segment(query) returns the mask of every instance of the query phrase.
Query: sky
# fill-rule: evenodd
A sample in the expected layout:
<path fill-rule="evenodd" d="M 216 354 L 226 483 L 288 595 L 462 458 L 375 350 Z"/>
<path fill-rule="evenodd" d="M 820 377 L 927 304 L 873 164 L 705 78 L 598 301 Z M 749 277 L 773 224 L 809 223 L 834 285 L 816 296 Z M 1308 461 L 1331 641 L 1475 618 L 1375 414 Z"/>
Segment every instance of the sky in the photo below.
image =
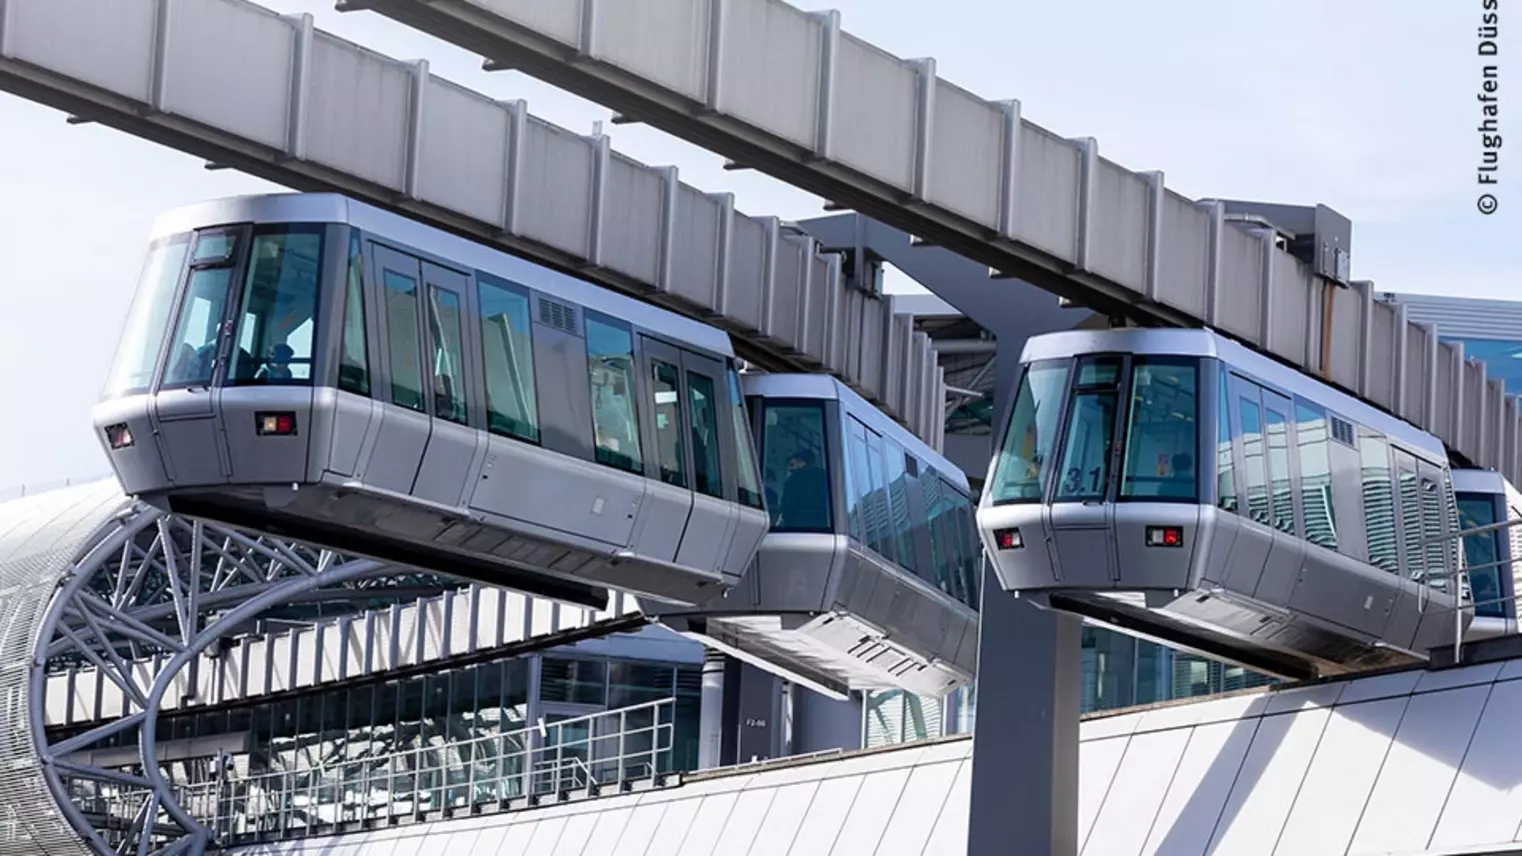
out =
<path fill-rule="evenodd" d="M 1412 0 L 1282 0 L 1272 5 L 1196 0 L 1151 4 L 1122 0 L 846 0 L 830 3 L 799 0 L 801 9 L 840 9 L 844 29 L 898 56 L 935 56 L 939 75 L 987 99 L 1019 98 L 1026 119 L 1067 137 L 1093 136 L 1102 155 L 1133 170 L 1163 169 L 1169 187 L 1192 198 L 1233 198 L 1331 206 L 1354 221 L 1352 273 L 1386 291 L 1522 299 L 1522 156 L 1504 148 L 1498 211 L 1487 218 L 1475 211 L 1481 61 L 1475 49 L 1482 0 L 1435 3 Z M 66 124 L 62 113 L 0 92 L 0 397 L 12 405 L 0 423 L 0 489 L 108 472 L 88 417 L 113 352 L 153 218 L 166 209 L 215 197 L 279 190 L 275 185 L 230 171 L 207 171 L 200 160 L 100 126 Z M 319 28 L 401 59 L 428 58 L 432 72 L 501 99 L 525 98 L 532 114 L 585 133 L 611 111 L 516 73 L 484 73 L 478 57 L 367 12 L 339 14 L 328 1 L 264 0 L 281 13 L 312 11 Z M 685 182 L 707 191 L 732 190 L 745 213 L 797 219 L 821 214 L 821 200 L 757 173 L 724 171 L 721 158 L 644 126 L 616 126 L 609 129 L 614 148 L 650 165 L 676 164 Z M 1522 141 L 1522 68 L 1506 61 L 1522 40 L 1502 29 L 1500 65 L 1502 129 Z"/>

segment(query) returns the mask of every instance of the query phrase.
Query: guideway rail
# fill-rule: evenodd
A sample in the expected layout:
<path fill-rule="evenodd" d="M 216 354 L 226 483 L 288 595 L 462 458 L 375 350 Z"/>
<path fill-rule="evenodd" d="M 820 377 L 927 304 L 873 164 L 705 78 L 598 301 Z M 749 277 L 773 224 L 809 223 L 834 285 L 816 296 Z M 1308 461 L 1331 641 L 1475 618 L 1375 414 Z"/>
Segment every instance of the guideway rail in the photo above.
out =
<path fill-rule="evenodd" d="M 369 9 L 484 55 L 487 69 L 517 69 L 699 145 L 987 265 L 994 276 L 1016 277 L 1100 311 L 1153 324 L 1211 327 L 1343 388 L 1432 432 L 1468 461 L 1522 483 L 1522 422 L 1516 399 L 1465 357 L 1462 345 L 1439 342 L 1434 328 L 1406 322 L 1405 310 L 1375 300 L 1373 283 L 1350 282 L 1351 223 L 1329 209 L 1195 201 L 1167 189 L 1161 172 L 1135 173 L 1102 157 L 1094 138 L 1066 139 L 1023 119 L 1019 100 L 987 101 L 937 76 L 935 60 L 898 58 L 842 30 L 839 12 L 807 13 L 777 0 L 339 0 L 339 9 Z"/>

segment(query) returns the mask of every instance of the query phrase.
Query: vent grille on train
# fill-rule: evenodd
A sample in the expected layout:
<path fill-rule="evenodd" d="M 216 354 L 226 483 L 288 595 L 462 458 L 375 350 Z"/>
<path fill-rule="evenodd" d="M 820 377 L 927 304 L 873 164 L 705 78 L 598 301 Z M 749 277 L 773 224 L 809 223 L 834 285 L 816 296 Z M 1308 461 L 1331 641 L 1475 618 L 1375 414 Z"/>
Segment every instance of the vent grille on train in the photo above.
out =
<path fill-rule="evenodd" d="M 1354 432 L 1352 424 L 1335 416 L 1330 417 L 1331 431 L 1333 439 L 1346 445 L 1351 446 L 1355 446 Z"/>
<path fill-rule="evenodd" d="M 538 322 L 544 325 L 572 335 L 579 335 L 575 310 L 572 306 L 540 296 L 538 300 Z"/>

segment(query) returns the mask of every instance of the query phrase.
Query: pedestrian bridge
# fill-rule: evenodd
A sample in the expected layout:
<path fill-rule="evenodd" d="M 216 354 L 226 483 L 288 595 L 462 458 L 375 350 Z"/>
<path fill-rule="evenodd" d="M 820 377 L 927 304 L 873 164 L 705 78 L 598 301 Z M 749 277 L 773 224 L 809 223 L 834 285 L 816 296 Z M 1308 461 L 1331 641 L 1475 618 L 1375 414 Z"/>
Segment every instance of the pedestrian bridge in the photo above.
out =
<path fill-rule="evenodd" d="M 1090 718 L 1082 725 L 1079 838 L 1084 856 L 1400 856 L 1420 854 L 1498 854 L 1522 852 L 1522 732 L 1522 662 L 1520 658 L 1452 668 L 1404 671 Z M 425 853 L 544 854 L 555 856 L 625 856 L 723 854 L 730 856 L 932 856 L 965 852 L 972 740 L 959 737 L 832 757 L 794 760 L 692 775 L 675 787 L 519 811 L 250 846 L 236 853 L 412 856 Z"/>

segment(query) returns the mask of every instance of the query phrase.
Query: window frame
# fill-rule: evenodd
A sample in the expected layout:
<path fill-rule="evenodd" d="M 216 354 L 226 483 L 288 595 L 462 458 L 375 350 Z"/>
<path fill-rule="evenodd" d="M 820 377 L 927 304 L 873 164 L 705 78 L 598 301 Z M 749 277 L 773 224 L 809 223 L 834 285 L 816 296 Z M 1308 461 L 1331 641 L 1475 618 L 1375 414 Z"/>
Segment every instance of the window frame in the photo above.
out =
<path fill-rule="evenodd" d="M 346 256 L 343 274 L 343 292 L 339 316 L 342 320 L 337 337 L 337 360 L 335 385 L 340 391 L 368 398 L 372 396 L 374 375 L 369 347 L 371 336 L 368 317 L 367 272 L 364 257 L 363 237 L 358 229 L 350 228 L 346 243 Z M 344 370 L 348 364 L 347 349 L 351 317 L 356 301 L 358 305 L 358 349 L 364 364 L 360 365 L 361 375 L 358 383 L 347 380 Z"/>
<path fill-rule="evenodd" d="M 298 364 L 304 360 L 308 365 L 307 379 L 293 378 L 273 381 L 256 378 L 238 378 L 235 373 L 228 372 L 223 384 L 228 387 L 310 387 L 318 385 L 319 356 L 324 338 L 324 318 L 325 284 L 330 267 L 331 242 L 328 224 L 315 222 L 283 222 L 254 226 L 244 238 L 242 248 L 236 253 L 244 258 L 237 272 L 236 305 L 229 307 L 229 318 L 233 323 L 233 347 L 237 347 L 248 313 L 244 303 L 247 297 L 254 262 L 253 249 L 261 238 L 276 235 L 312 234 L 318 238 L 313 289 L 311 352 L 307 357 L 293 357 L 291 364 Z M 264 361 L 252 354 L 256 366 Z M 344 286 L 346 293 L 349 286 L 346 276 Z M 230 352 L 226 362 L 233 363 Z"/>
<path fill-rule="evenodd" d="M 444 320 L 439 314 L 440 303 L 437 297 L 448 294 L 454 301 L 455 318 L 454 333 L 457 339 L 458 353 L 453 356 L 458 363 L 454 368 L 456 378 L 449 396 L 452 412 L 441 412 L 437 393 L 424 389 L 425 404 L 432 403 L 427 412 L 431 418 L 463 426 L 470 426 L 471 380 L 467 365 L 471 357 L 465 326 L 465 318 L 469 314 L 468 295 L 427 278 L 425 270 L 423 295 L 427 326 L 424 342 L 425 356 L 431 356 L 431 362 L 437 360 L 441 353 L 448 353 L 448 343 L 443 331 Z M 435 369 L 427 373 L 433 378 L 438 376 Z"/>
<path fill-rule="evenodd" d="M 818 451 L 823 460 L 816 461 L 816 466 L 823 470 L 826 495 L 824 505 L 828 519 L 824 527 L 791 528 L 778 529 L 773 515 L 781 512 L 781 492 L 777 497 L 779 508 L 772 511 L 768 505 L 769 517 L 768 531 L 790 534 L 835 534 L 839 524 L 835 480 L 831 475 L 830 464 L 836 451 L 831 438 L 832 409 L 827 406 L 833 402 L 820 398 L 767 397 L 762 399 L 762 405 L 757 415 L 760 429 L 760 441 L 757 445 L 758 458 L 762 469 L 763 497 L 766 487 L 764 474 L 767 455 L 767 433 L 766 414 L 773 407 L 809 408 L 815 411 L 820 418 L 821 447 Z M 846 445 L 842 436 L 842 447 Z M 841 454 L 848 453 L 842 448 Z"/>
<path fill-rule="evenodd" d="M 729 500 L 726 492 L 724 460 L 726 456 L 723 432 L 724 419 L 722 415 L 718 387 L 720 380 L 701 371 L 695 366 L 683 365 L 682 370 L 682 383 L 685 388 L 684 409 L 687 416 L 690 454 L 692 465 L 692 489 L 695 493 L 721 500 Z M 708 388 L 706 393 L 711 420 L 712 439 L 704 448 L 705 467 L 712 465 L 712 474 L 706 480 L 701 474 L 698 465 L 700 449 L 697 441 L 698 415 L 693 382 L 696 377 L 707 383 Z M 736 498 L 740 491 L 737 473 L 736 478 Z M 716 483 L 716 490 L 710 490 L 710 481 Z"/>
<path fill-rule="evenodd" d="M 1112 479 L 1115 484 L 1114 501 L 1128 503 L 1136 502 L 1199 505 L 1204 501 L 1206 484 L 1200 451 L 1202 432 L 1202 390 L 1204 386 L 1206 359 L 1194 356 L 1159 354 L 1135 354 L 1128 359 L 1123 370 L 1125 376 L 1116 384 L 1125 407 L 1117 407 L 1116 419 L 1124 421 L 1112 429 L 1113 442 L 1120 461 Z M 1194 491 L 1188 497 L 1128 495 L 1126 489 L 1134 428 L 1134 416 L 1137 371 L 1147 366 L 1167 366 L 1192 368 L 1194 375 L 1193 408 L 1192 419 L 1194 437 L 1188 453 L 1194 458 Z"/>
<path fill-rule="evenodd" d="M 193 230 L 175 289 L 175 295 L 165 328 L 152 377 L 151 393 L 218 387 L 226 373 L 226 359 L 230 337 L 224 335 L 226 324 L 237 318 L 242 289 L 236 289 L 236 284 L 241 283 L 247 269 L 250 226 L 244 225 L 210 227 Z M 203 379 L 166 382 L 183 314 L 186 310 L 191 280 L 202 270 L 229 270 L 216 344 L 209 376 Z M 227 253 L 211 259 L 197 260 L 196 253 L 202 241 L 209 237 L 234 235 L 234 247 Z"/>
<path fill-rule="evenodd" d="M 1053 482 L 1051 460 L 1062 456 L 1065 436 L 1068 402 L 1072 396 L 1074 375 L 1078 361 L 1077 357 L 1061 357 L 1052 359 L 1034 361 L 1022 367 L 1021 375 L 1015 386 L 1015 395 L 998 434 L 1002 441 L 995 449 L 991 475 L 985 488 L 991 506 L 1030 504 L 1045 504 L 1049 502 L 1050 489 Z M 1016 415 L 1020 406 L 1022 393 L 1031 388 L 1030 379 L 1035 373 L 1049 371 L 1062 374 L 1059 396 L 1055 401 L 1058 416 L 1052 427 L 1052 438 L 1044 460 L 1039 463 L 1036 479 L 1037 492 L 1029 496 L 1001 496 L 1000 489 L 1006 468 L 1015 464 L 1015 457 L 1006 456 L 1005 450 L 1013 444 Z"/>
<path fill-rule="evenodd" d="M 641 345 L 642 335 L 629 323 L 582 306 L 583 334 L 588 373 L 585 387 L 588 394 L 590 436 L 593 462 L 622 472 L 650 477 L 651 456 L 645 447 L 649 439 L 643 425 L 645 410 L 640 404 L 644 389 L 642 368 L 644 363 Z M 633 439 L 636 452 L 632 457 L 621 451 L 615 452 L 603 448 L 598 442 L 597 411 L 591 376 L 594 358 L 591 347 L 591 328 L 594 324 L 620 331 L 628 336 L 630 365 L 627 377 L 629 399 L 632 410 L 629 421 L 635 435 Z M 603 452 L 630 458 L 627 465 L 616 460 L 604 459 Z"/>
<path fill-rule="evenodd" d="M 533 310 L 535 297 L 532 290 L 520 284 L 481 270 L 474 270 L 473 275 L 474 298 L 471 309 L 474 315 L 480 353 L 483 427 L 489 434 L 536 445 L 542 445 L 543 432 L 540 412 Z M 526 368 L 528 395 L 524 397 L 532 420 L 530 425 L 532 437 L 494 427 L 491 391 L 492 371 L 487 359 L 486 310 L 485 290 L 489 287 L 523 300 L 523 317 L 529 362 Z M 524 367 L 520 366 L 520 383 L 523 379 Z M 593 438 L 595 449 L 595 432 Z"/>

